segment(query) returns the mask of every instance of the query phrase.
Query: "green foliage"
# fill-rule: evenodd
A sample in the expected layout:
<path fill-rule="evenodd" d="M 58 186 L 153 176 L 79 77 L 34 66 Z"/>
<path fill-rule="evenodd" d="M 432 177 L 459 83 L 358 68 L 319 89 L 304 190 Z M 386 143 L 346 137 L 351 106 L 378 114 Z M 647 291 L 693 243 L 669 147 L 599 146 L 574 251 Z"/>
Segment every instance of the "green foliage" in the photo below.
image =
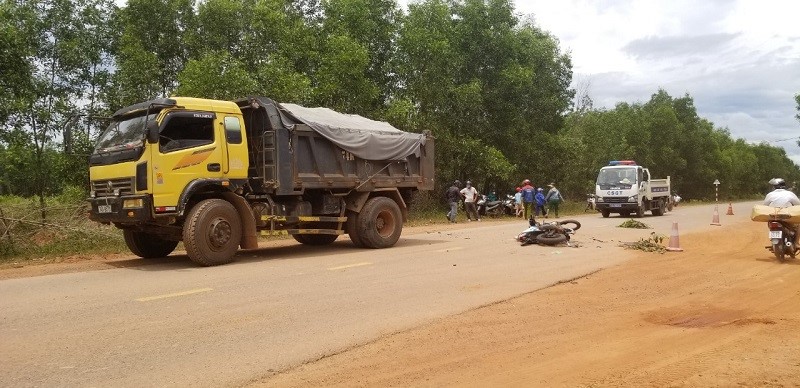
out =
<path fill-rule="evenodd" d="M 633 220 L 634 219 L 630 219 L 617 226 L 623 228 L 645 229 L 650 229 L 650 226 L 647 225 L 639 221 Z"/>
<path fill-rule="evenodd" d="M 632 249 L 641 250 L 647 252 L 653 252 L 664 253 L 666 252 L 666 248 L 663 244 L 666 238 L 664 235 L 662 235 L 652 232 L 648 238 L 640 238 L 637 242 L 631 243 L 625 243 L 621 245 L 627 249 Z"/>
<path fill-rule="evenodd" d="M 226 100 L 231 100 L 249 95 L 253 91 L 257 89 L 256 82 L 247 71 L 243 63 L 233 58 L 228 52 L 216 51 L 209 51 L 200 60 L 190 60 L 179 76 L 180 85 L 175 92 L 180 95 Z"/>

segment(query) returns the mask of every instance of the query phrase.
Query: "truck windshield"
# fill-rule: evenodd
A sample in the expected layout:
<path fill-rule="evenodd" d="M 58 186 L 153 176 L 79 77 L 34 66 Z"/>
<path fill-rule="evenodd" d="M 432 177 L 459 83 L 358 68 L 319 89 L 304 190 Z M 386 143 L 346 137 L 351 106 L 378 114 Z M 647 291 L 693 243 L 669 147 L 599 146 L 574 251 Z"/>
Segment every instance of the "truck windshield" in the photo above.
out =
<path fill-rule="evenodd" d="M 145 134 L 145 125 L 148 120 L 155 120 L 156 114 L 152 114 L 148 116 L 143 115 L 132 117 L 128 117 L 120 121 L 112 121 L 100 137 L 93 153 L 97 154 L 135 148 L 143 145 Z"/>
<path fill-rule="evenodd" d="M 597 179 L 597 185 L 601 187 L 601 189 L 609 189 L 610 187 L 623 188 L 630 188 L 637 183 L 637 167 L 632 167 L 630 168 L 607 168 L 601 169 Z"/>

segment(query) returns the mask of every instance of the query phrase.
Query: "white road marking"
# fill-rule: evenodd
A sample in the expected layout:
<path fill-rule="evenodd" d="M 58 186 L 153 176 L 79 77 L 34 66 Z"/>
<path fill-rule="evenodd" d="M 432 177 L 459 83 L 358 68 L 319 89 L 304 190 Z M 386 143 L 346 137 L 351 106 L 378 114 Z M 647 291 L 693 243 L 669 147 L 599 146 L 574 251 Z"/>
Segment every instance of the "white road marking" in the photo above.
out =
<path fill-rule="evenodd" d="M 189 295 L 199 293 L 211 291 L 214 289 L 210 288 L 200 288 L 202 289 L 197 289 L 180 292 L 155 296 L 139 298 L 135 301 L 144 302 L 162 299 Z"/>
<path fill-rule="evenodd" d="M 465 248 L 463 247 L 451 247 L 453 248 L 448 248 L 434 251 L 434 252 L 441 253 L 447 252 L 461 250 Z"/>
<path fill-rule="evenodd" d="M 372 265 L 374 263 L 368 262 L 361 262 L 363 263 L 359 263 L 341 266 L 328 268 L 328 270 L 334 271 L 337 270 L 350 268 L 364 266 L 368 265 Z"/>

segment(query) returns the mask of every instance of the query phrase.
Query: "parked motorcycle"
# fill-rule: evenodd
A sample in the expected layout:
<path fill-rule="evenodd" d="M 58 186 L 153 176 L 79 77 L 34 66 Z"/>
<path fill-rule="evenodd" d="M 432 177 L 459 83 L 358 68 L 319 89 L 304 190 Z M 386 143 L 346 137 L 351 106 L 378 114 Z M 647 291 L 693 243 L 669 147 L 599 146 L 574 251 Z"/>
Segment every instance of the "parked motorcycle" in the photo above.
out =
<path fill-rule="evenodd" d="M 506 214 L 507 215 L 514 214 L 515 210 L 514 203 L 514 197 L 510 195 L 506 195 L 507 198 L 504 200 L 488 201 L 486 195 L 481 195 L 476 204 L 477 210 L 479 215 L 483 215 L 498 216 Z"/>
<path fill-rule="evenodd" d="M 787 254 L 794 259 L 799 248 L 794 244 L 796 231 L 795 226 L 785 221 L 776 219 L 768 222 L 769 234 L 771 245 L 767 247 L 775 256 L 780 261 L 784 261 L 786 253 Z"/>
<path fill-rule="evenodd" d="M 517 236 L 517 240 L 521 243 L 522 246 L 533 244 L 554 245 L 565 242 L 569 242 L 571 236 L 576 230 L 580 229 L 581 225 L 577 220 L 568 220 L 556 221 L 545 223 L 538 223 L 532 216 L 529 220 L 530 227 L 522 232 Z M 564 226 L 570 224 L 575 225 L 571 227 Z"/>

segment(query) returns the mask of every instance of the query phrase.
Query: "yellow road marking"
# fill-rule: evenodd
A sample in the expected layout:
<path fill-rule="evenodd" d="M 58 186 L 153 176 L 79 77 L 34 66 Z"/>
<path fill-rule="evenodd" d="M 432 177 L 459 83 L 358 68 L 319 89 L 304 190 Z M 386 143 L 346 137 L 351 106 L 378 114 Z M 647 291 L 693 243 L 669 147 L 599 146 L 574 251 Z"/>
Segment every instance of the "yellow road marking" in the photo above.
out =
<path fill-rule="evenodd" d="M 465 248 L 463 247 L 451 247 L 453 248 L 448 248 L 434 251 L 434 252 L 441 253 L 447 252 L 461 250 Z"/>
<path fill-rule="evenodd" d="M 363 263 L 359 263 L 341 266 L 329 268 L 327 269 L 332 271 L 337 270 L 356 267 L 362 266 L 371 265 L 374 263 L 368 262 L 361 262 Z"/>
<path fill-rule="evenodd" d="M 135 301 L 144 302 L 162 299 L 189 295 L 199 293 L 211 291 L 214 290 L 211 288 L 200 288 L 202 289 L 197 289 L 180 292 L 169 294 L 139 298 Z"/>

